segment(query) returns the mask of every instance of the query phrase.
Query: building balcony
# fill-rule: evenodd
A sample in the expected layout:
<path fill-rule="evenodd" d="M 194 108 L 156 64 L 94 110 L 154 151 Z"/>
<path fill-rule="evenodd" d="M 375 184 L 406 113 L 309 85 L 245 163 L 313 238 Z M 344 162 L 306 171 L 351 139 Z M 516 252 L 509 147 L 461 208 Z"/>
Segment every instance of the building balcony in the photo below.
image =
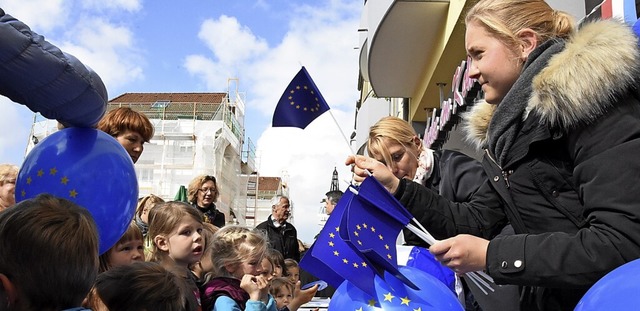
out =
<path fill-rule="evenodd" d="M 378 0 L 366 2 L 361 16 L 360 43 L 360 69 L 364 80 L 369 81 L 377 97 L 387 97 L 410 98 L 410 121 L 426 121 L 428 112 L 440 106 L 440 85 L 445 84 L 444 91 L 445 98 L 450 92 L 452 76 L 460 62 L 465 59 L 463 12 L 467 4 L 467 0 L 404 0 Z"/>

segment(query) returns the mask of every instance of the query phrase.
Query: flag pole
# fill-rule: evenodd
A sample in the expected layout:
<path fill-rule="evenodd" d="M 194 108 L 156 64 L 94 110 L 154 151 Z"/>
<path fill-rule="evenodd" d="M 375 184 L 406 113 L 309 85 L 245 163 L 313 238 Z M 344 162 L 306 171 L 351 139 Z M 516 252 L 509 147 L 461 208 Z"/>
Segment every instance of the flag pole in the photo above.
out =
<path fill-rule="evenodd" d="M 352 149 L 349 141 L 346 137 L 339 124 L 336 119 L 331 110 L 328 110 L 337 127 L 339 130 L 339 131 L 347 145 L 351 154 L 355 156 L 355 154 Z"/>

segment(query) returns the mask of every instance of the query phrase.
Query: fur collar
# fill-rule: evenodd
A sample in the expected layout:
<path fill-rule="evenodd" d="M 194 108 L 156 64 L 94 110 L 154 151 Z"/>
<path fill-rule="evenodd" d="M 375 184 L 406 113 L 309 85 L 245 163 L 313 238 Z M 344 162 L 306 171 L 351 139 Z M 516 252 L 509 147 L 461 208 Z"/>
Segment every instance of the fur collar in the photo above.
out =
<path fill-rule="evenodd" d="M 589 124 L 604 114 L 608 109 L 616 104 L 616 98 L 636 85 L 635 80 L 640 74 L 640 53 L 638 47 L 638 38 L 626 24 L 612 20 L 602 20 L 586 24 L 567 41 L 566 48 L 551 59 L 548 65 L 532 81 L 533 92 L 528 102 L 527 113 L 537 114 L 541 119 L 552 127 L 566 131 L 582 124 Z M 486 144 L 488 125 L 496 107 L 480 100 L 463 117 L 467 139 L 479 148 Z"/>

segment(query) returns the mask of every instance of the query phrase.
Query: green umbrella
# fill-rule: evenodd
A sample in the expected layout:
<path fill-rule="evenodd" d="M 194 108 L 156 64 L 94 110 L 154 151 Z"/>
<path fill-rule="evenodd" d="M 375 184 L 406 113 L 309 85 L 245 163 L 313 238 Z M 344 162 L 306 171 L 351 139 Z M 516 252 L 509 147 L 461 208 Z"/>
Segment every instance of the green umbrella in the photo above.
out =
<path fill-rule="evenodd" d="M 186 187 L 183 185 L 181 185 L 177 193 L 174 198 L 174 201 L 179 201 L 187 203 L 189 203 L 188 200 L 188 196 Z"/>

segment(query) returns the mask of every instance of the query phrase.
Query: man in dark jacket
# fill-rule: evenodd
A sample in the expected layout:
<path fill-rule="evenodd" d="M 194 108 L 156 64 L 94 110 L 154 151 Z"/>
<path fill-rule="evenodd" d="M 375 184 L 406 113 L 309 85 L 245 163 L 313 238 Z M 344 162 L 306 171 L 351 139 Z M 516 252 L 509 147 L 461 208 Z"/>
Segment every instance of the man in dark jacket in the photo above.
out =
<path fill-rule="evenodd" d="M 272 199 L 272 213 L 267 220 L 259 224 L 256 228 L 262 230 L 267 234 L 271 247 L 281 252 L 285 259 L 290 258 L 300 262 L 300 254 L 298 246 L 297 231 L 295 227 L 287 221 L 290 215 L 290 202 L 288 197 L 279 195 Z"/>

